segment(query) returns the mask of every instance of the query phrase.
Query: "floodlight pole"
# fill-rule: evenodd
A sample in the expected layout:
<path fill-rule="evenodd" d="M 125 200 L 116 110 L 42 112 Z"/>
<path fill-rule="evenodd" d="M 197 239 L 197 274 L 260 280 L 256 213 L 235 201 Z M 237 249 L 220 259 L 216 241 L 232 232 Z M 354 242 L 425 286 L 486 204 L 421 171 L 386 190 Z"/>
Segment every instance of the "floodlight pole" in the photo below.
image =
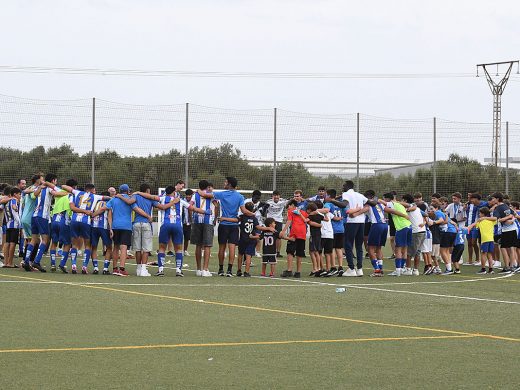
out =
<path fill-rule="evenodd" d="M 512 68 L 515 63 L 516 63 L 518 67 L 519 61 L 508 61 L 504 62 L 499 62 L 483 64 L 477 64 L 477 78 L 478 76 L 479 67 L 483 69 L 489 86 L 493 96 L 493 133 L 492 154 L 492 158 L 494 161 L 494 165 L 498 167 L 500 159 L 501 116 L 501 97 L 509 78 Z M 498 65 L 508 65 L 507 71 L 499 82 L 495 82 L 489 73 L 487 67 L 493 66 L 497 66 L 497 76 L 498 74 Z"/>

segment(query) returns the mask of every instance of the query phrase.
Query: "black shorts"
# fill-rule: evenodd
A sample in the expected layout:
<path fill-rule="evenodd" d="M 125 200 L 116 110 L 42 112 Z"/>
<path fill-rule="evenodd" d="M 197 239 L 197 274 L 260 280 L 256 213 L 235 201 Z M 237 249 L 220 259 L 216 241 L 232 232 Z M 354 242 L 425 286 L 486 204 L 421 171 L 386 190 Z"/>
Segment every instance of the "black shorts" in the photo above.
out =
<path fill-rule="evenodd" d="M 277 237 L 279 237 L 281 232 L 283 228 L 283 223 L 281 222 L 275 222 L 276 236 Z"/>
<path fill-rule="evenodd" d="M 333 247 L 336 249 L 340 249 L 344 248 L 344 233 L 338 233 L 334 234 L 334 240 Z"/>
<path fill-rule="evenodd" d="M 314 251 L 321 252 L 322 248 L 321 243 L 321 232 L 317 232 L 315 233 L 311 233 L 309 243 L 309 251 Z"/>
<path fill-rule="evenodd" d="M 238 244 L 239 240 L 239 225 L 226 225 L 220 224 L 218 227 L 218 244 Z"/>
<path fill-rule="evenodd" d="M 304 257 L 305 255 L 305 240 L 303 239 L 297 239 L 294 241 L 288 241 L 286 249 L 286 253 L 289 255 L 300 257 Z"/>
<path fill-rule="evenodd" d="M 454 262 L 454 263 L 459 261 L 462 257 L 464 250 L 464 244 L 460 244 L 454 246 L 451 256 L 451 261 Z"/>
<path fill-rule="evenodd" d="M 501 249 L 502 248 L 511 248 L 516 246 L 516 242 L 518 241 L 517 230 L 512 230 L 514 231 L 510 231 L 502 232 L 500 244 Z"/>
<path fill-rule="evenodd" d="M 132 231 L 130 230 L 114 229 L 113 232 L 113 241 L 114 245 L 126 245 L 128 248 L 131 247 L 132 239 Z"/>
<path fill-rule="evenodd" d="M 16 228 L 8 228 L 6 231 L 6 243 L 18 243 L 19 239 L 19 237 L 20 229 Z"/>
<path fill-rule="evenodd" d="M 495 243 L 499 245 L 501 244 L 501 239 L 502 235 L 495 235 L 493 236 L 494 240 L 494 244 Z"/>
<path fill-rule="evenodd" d="M 396 229 L 394 225 L 392 224 L 393 225 L 389 225 L 389 233 L 390 237 L 395 237 L 396 231 Z"/>
<path fill-rule="evenodd" d="M 184 240 L 185 242 L 190 240 L 191 236 L 191 225 L 188 225 L 184 224 L 183 227 L 183 234 Z"/>
<path fill-rule="evenodd" d="M 322 238 L 321 243 L 324 254 L 331 254 L 333 250 L 334 244 L 334 239 L 332 238 Z"/>
<path fill-rule="evenodd" d="M 365 222 L 364 227 L 364 235 L 366 238 L 369 234 L 370 228 L 372 224 L 371 222 Z"/>
<path fill-rule="evenodd" d="M 443 232 L 441 233 L 440 246 L 442 248 L 446 248 L 453 247 L 456 237 L 456 233 L 450 232 Z"/>
<path fill-rule="evenodd" d="M 276 255 L 263 255 L 262 262 L 264 264 L 276 264 L 277 262 Z"/>

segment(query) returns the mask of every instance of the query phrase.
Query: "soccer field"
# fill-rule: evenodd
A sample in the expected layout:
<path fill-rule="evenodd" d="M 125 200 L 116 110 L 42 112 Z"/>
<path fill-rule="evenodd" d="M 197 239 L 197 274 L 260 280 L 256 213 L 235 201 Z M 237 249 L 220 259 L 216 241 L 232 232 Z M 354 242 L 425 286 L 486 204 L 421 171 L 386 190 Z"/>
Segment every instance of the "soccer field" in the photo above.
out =
<path fill-rule="evenodd" d="M 0 343 L 1 380 L 2 388 L 357 388 L 518 388 L 520 374 L 517 367 L 520 354 L 520 276 L 475 275 L 476 267 L 463 267 L 463 275 L 371 278 L 305 278 L 300 279 L 199 277 L 187 270 L 183 279 L 174 277 L 174 268 L 167 269 L 167 278 L 153 278 L 27 273 L 20 270 L 0 270 L 0 283 L 2 314 L 2 335 Z M 285 268 L 285 258 L 278 264 L 278 274 Z M 194 269 L 194 257 L 187 257 L 186 262 Z M 336 293 L 338 286 L 346 286 L 346 292 Z M 214 254 L 211 265 L 214 271 L 217 262 Z M 369 273 L 370 262 L 366 261 L 365 275 Z M 394 262 L 386 261 L 387 272 Z M 259 274 L 258 264 L 252 274 Z M 311 267 L 305 262 L 307 274 Z"/>

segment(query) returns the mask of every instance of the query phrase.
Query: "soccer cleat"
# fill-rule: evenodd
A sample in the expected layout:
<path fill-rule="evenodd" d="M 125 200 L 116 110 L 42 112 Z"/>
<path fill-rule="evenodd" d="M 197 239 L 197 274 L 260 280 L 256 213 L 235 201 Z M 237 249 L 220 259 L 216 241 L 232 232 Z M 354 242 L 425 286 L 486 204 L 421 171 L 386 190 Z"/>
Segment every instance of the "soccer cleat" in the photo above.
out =
<path fill-rule="evenodd" d="M 33 263 L 33 268 L 43 273 L 45 273 L 46 272 L 45 268 L 44 268 L 38 263 Z"/>
<path fill-rule="evenodd" d="M 374 277 L 382 277 L 383 275 L 383 274 L 380 269 L 377 269 L 369 276 Z"/>
<path fill-rule="evenodd" d="M 68 272 L 65 266 L 63 266 L 59 265 L 59 269 L 63 272 L 61 273 L 68 274 Z"/>
<path fill-rule="evenodd" d="M 50 271 L 54 273 L 54 271 L 55 273 L 57 269 L 55 265 L 52 265 L 50 269 Z"/>
<path fill-rule="evenodd" d="M 232 271 L 227 271 L 226 276 L 227 277 L 233 277 Z"/>
<path fill-rule="evenodd" d="M 356 276 L 361 277 L 365 274 L 363 274 L 363 269 L 361 268 L 357 268 L 356 271 Z"/>
<path fill-rule="evenodd" d="M 154 276 L 161 277 L 163 277 L 165 275 L 163 271 L 159 271 L 155 273 Z"/>
<path fill-rule="evenodd" d="M 176 268 L 175 270 L 176 272 L 176 276 L 179 277 L 184 277 L 184 274 L 183 274 L 181 269 L 180 268 Z"/>
<path fill-rule="evenodd" d="M 81 273 L 84 274 L 88 274 L 87 268 L 86 267 L 82 267 Z"/>
<path fill-rule="evenodd" d="M 482 269 L 475 274 L 483 275 L 487 273 L 486 269 L 484 268 Z"/>
<path fill-rule="evenodd" d="M 225 274 L 223 270 L 224 269 L 219 269 L 218 274 L 218 276 L 225 276 Z"/>
<path fill-rule="evenodd" d="M 412 271 L 412 275 L 415 276 L 419 276 L 419 274 L 420 274 L 418 269 L 413 269 Z"/>
<path fill-rule="evenodd" d="M 108 269 L 103 269 L 102 274 L 105 275 L 110 275 L 110 273 Z"/>
<path fill-rule="evenodd" d="M 243 277 L 251 277 L 250 273 L 246 272 L 244 272 L 243 275 Z"/>
<path fill-rule="evenodd" d="M 299 272 L 295 272 L 293 275 L 294 278 L 301 278 L 301 273 Z"/>
<path fill-rule="evenodd" d="M 242 271 L 241 270 L 237 270 L 236 275 L 237 277 L 241 277 L 242 275 Z"/>
<path fill-rule="evenodd" d="M 94 268 L 93 273 L 95 275 L 99 274 L 99 272 L 98 268 Z"/>
<path fill-rule="evenodd" d="M 348 268 L 343 274 L 342 276 L 345 277 L 356 277 L 358 276 L 355 270 L 353 269 Z"/>
<path fill-rule="evenodd" d="M 401 275 L 401 269 L 399 268 L 389 274 L 387 275 L 390 276 L 395 276 L 400 277 Z"/>
<path fill-rule="evenodd" d="M 455 271 L 446 269 L 442 274 L 443 275 L 451 275 L 455 273 L 453 272 Z"/>
<path fill-rule="evenodd" d="M 284 270 L 281 275 L 282 278 L 290 277 L 294 276 L 293 275 L 292 271 Z"/>

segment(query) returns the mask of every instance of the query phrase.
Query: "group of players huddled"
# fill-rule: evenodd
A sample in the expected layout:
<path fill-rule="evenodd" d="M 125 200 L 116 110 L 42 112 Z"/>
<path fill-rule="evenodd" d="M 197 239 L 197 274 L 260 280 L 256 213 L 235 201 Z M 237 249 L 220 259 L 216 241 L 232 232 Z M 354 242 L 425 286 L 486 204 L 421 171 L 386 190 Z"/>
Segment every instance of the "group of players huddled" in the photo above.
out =
<path fill-rule="evenodd" d="M 185 183 L 181 180 L 166 188 L 160 196 L 152 195 L 150 185 L 142 184 L 138 191 L 131 193 L 127 184 L 98 193 L 92 183 L 79 188 L 76 180 L 70 179 L 59 185 L 55 174 L 37 174 L 33 175 L 29 186 L 20 178 L 15 186 L 0 185 L 0 220 L 2 224 L 3 268 L 23 268 L 27 272 L 48 270 L 41 262 L 46 252 L 50 258 L 50 272 L 99 274 L 98 251 L 103 254 L 102 274 L 127 276 L 126 263 L 130 247 L 135 252 L 136 276 L 151 276 L 147 266 L 157 266 L 156 276 L 165 276 L 165 259 L 169 245 L 173 245 L 175 260 L 175 276 L 183 276 L 183 263 L 189 240 L 195 247 L 196 276 L 210 277 L 209 263 L 216 229 L 218 238 L 218 276 L 251 276 L 251 261 L 254 256 L 262 257 L 261 276 L 275 277 L 277 259 L 281 257 L 281 240 L 286 240 L 287 267 L 279 276 L 300 278 L 307 245 L 312 263 L 311 277 L 363 277 L 363 259 L 368 256 L 373 268 L 372 277 L 383 277 L 383 250 L 389 237 L 396 269 L 388 276 L 418 276 L 421 258 L 424 263 L 423 274 L 459 274 L 463 264 L 480 266 L 479 274 L 520 272 L 518 261 L 520 253 L 520 202 L 511 202 L 500 192 L 493 193 L 484 201 L 478 192 L 468 193 L 466 202 L 460 193 L 453 193 L 450 200 L 433 193 L 429 206 L 419 193 L 399 196 L 394 192 L 385 193 L 379 199 L 374 191 L 356 192 L 352 181 L 345 181 L 341 195 L 334 189 L 319 188 L 315 196 L 305 199 L 301 190 L 295 190 L 291 199 L 283 199 L 278 191 L 273 191 L 271 199 L 261 200 L 261 191 L 255 190 L 249 200 L 237 191 L 237 180 L 233 177 L 226 177 L 223 190 L 215 190 L 212 183 L 201 179 L 198 190 L 184 189 Z M 159 225 L 157 262 L 149 261 L 153 246 L 153 208 L 159 210 L 158 221 Z M 13 261 L 17 245 L 22 262 L 18 265 Z M 468 261 L 463 263 L 462 256 L 467 242 Z M 77 256 L 83 254 L 81 269 L 77 266 Z M 233 272 L 238 247 L 237 272 Z M 223 268 L 227 253 L 228 258 L 227 271 Z M 91 259 L 93 268 L 88 270 Z"/>

